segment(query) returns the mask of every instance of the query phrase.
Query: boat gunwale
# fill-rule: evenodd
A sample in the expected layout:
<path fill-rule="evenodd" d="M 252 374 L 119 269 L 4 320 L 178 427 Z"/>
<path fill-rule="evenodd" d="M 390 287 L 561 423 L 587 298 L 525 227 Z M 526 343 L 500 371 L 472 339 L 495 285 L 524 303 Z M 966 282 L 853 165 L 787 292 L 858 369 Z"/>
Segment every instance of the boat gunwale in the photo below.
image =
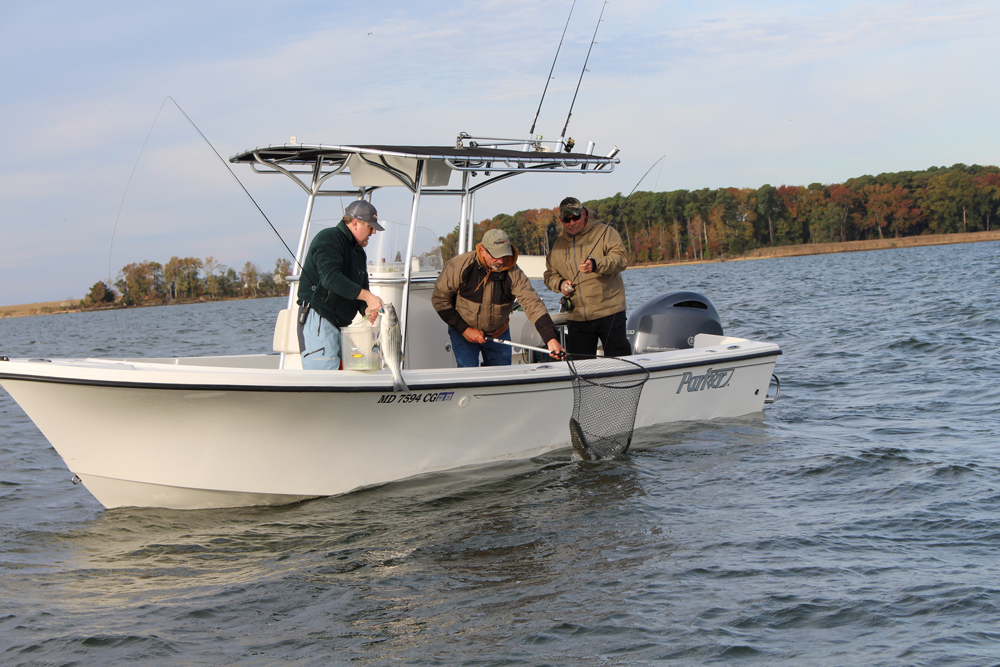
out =
<path fill-rule="evenodd" d="M 199 382 L 163 382 L 132 380 L 128 381 L 13 373 L 0 371 L 0 380 L 22 381 L 111 388 L 190 391 L 218 391 L 284 393 L 384 393 L 392 390 L 392 379 L 390 374 L 385 375 L 386 381 L 384 385 L 362 384 L 313 385 L 277 384 L 230 384 Z M 564 372 L 516 378 L 506 377 L 491 380 L 480 378 L 465 380 L 453 377 L 446 380 L 422 382 L 418 379 L 413 379 L 413 375 L 424 370 L 459 370 L 455 369 L 416 369 L 407 372 L 407 382 L 410 392 L 440 390 L 455 388 L 470 389 L 528 385 L 565 382 L 572 378 L 568 368 Z M 703 358 L 654 364 L 640 364 L 652 374 L 688 368 L 709 366 L 715 364 L 732 363 L 782 355 L 782 350 L 776 346 L 767 350 L 750 350 L 743 353 L 732 353 L 710 359 Z M 647 355 L 633 355 L 623 358 L 633 361 L 643 359 Z M 288 374 L 288 370 L 268 369 L 262 372 Z M 529 373 L 550 362 L 544 362 L 524 371 Z M 195 367 L 203 370 L 217 367 Z M 171 369 L 184 368 L 176 366 L 166 366 Z M 130 372 L 147 370 L 133 368 Z M 126 369 L 114 369 L 124 373 Z M 512 367 L 496 367 L 508 369 Z"/>

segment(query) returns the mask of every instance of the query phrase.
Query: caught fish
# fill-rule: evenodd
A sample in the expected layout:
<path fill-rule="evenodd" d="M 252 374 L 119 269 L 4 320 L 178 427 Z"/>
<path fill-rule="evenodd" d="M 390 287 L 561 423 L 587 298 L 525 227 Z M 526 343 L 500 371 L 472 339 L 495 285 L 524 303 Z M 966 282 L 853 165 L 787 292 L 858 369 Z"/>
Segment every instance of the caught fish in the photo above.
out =
<path fill-rule="evenodd" d="M 386 303 L 384 307 L 384 313 L 382 317 L 379 339 L 379 346 L 384 362 L 392 372 L 394 383 L 393 391 L 410 391 L 401 376 L 402 350 L 402 340 L 400 327 L 394 306 L 390 303 Z"/>
<path fill-rule="evenodd" d="M 626 453 L 630 446 L 632 433 L 612 435 L 607 437 L 594 436 L 588 437 L 579 421 L 571 416 L 569 423 L 572 447 L 583 461 L 600 461 L 615 458 Z"/>

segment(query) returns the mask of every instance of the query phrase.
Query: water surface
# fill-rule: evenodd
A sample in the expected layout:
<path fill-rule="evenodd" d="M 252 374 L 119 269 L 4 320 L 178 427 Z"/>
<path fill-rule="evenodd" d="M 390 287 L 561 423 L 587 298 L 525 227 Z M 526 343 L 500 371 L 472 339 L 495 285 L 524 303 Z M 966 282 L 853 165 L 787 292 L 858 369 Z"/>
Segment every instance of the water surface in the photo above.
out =
<path fill-rule="evenodd" d="M 783 396 L 762 413 L 739 419 L 653 429 L 636 433 L 635 450 L 625 459 L 596 464 L 572 461 L 568 454 L 447 473 L 281 508 L 199 511 L 103 510 L 82 486 L 72 486 L 67 468 L 10 398 L 0 391 L 0 663 L 6 665 L 141 664 L 156 665 L 434 665 L 748 665 L 1000 665 L 1000 357 L 997 332 L 1000 328 L 1000 243 L 982 243 L 627 271 L 630 306 L 674 288 L 706 293 L 721 313 L 726 333 L 776 342 L 785 350 L 777 365 Z M 0 320 L 0 353 L 12 356 L 85 356 L 205 354 L 269 351 L 273 316 L 284 300 L 272 299 Z"/>

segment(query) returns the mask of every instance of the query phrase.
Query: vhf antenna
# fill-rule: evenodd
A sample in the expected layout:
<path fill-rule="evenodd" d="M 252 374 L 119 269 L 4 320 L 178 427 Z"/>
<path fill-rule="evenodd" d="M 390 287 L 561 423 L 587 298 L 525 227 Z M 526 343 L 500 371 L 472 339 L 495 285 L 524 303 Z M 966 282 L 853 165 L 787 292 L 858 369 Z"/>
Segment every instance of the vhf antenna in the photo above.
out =
<path fill-rule="evenodd" d="M 573 0 L 569 14 L 558 46 L 556 52 L 540 101 L 539 105 L 533 120 L 531 128 L 529 131 L 529 138 L 533 138 L 537 121 L 548 86 L 551 80 L 554 69 L 572 14 L 576 0 Z"/>
<path fill-rule="evenodd" d="M 608 0 L 605 0 L 594 33 L 578 82 L 562 133 L 560 137 L 560 144 L 565 137 L 572 113 L 572 111 L 582 80 L 584 74 L 587 70 L 586 68 L 592 48 L 595 42 L 598 29 L 602 20 L 603 14 L 607 4 Z M 567 151 L 572 149 L 573 143 L 571 139 L 566 148 Z"/>

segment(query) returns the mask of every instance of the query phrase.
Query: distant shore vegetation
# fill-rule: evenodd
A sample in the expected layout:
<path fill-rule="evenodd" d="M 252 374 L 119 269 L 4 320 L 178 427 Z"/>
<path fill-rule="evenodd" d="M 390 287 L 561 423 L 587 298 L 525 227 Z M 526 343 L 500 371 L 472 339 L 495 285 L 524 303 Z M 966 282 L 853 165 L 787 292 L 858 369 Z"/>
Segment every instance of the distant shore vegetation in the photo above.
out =
<path fill-rule="evenodd" d="M 957 164 L 950 167 L 862 176 L 839 184 L 790 185 L 650 192 L 638 191 L 629 199 L 620 193 L 608 198 L 583 201 L 598 221 L 612 221 L 626 242 L 632 266 L 760 256 L 761 251 L 795 245 L 820 244 L 990 231 L 995 228 L 1000 204 L 1000 167 Z M 288 293 L 289 259 L 278 259 L 270 273 L 247 261 L 240 271 L 220 264 L 215 258 L 172 258 L 164 264 L 148 260 L 123 266 L 112 286 L 98 280 L 78 306 L 85 308 L 144 306 L 203 300 L 281 296 Z M 522 255 L 545 255 L 561 228 L 557 207 L 498 214 L 474 225 L 474 239 L 477 243 L 489 229 L 503 229 Z M 459 232 L 457 228 L 439 239 L 444 260 L 456 256 Z"/>
<path fill-rule="evenodd" d="M 620 193 L 612 197 L 586 201 L 582 192 L 565 193 L 580 198 L 600 222 L 612 221 L 628 247 L 632 264 L 677 262 L 739 257 L 760 248 L 985 231 L 995 228 L 1000 200 L 1000 167 L 957 164 L 950 167 L 862 176 L 839 184 L 791 185 L 650 192 L 637 191 L 630 199 Z M 524 210 L 512 215 L 501 214 L 476 224 L 474 237 L 477 242 L 488 229 L 502 228 L 522 254 L 545 254 L 560 228 L 557 208 Z M 445 260 L 455 255 L 458 243 L 458 228 L 440 239 Z"/>
<path fill-rule="evenodd" d="M 175 256 L 164 264 L 153 261 L 131 263 L 122 268 L 112 286 L 100 281 L 94 284 L 79 305 L 85 308 L 144 306 L 203 300 L 217 300 L 237 298 L 253 298 L 286 295 L 288 291 L 288 280 L 291 264 L 288 259 L 276 259 L 273 273 L 265 271 L 248 260 L 239 271 L 221 264 L 213 257 L 201 258 L 180 258 Z"/>

